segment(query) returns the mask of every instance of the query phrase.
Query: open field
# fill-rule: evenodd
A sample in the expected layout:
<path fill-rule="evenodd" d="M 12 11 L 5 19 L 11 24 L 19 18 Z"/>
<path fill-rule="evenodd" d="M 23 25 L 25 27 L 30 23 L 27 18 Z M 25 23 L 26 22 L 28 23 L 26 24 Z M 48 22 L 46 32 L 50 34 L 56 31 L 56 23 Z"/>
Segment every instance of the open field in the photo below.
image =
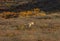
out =
<path fill-rule="evenodd" d="M 60 41 L 60 1 L 58 0 L 14 0 L 16 1 L 12 0 L 0 0 L 0 41 Z"/>
<path fill-rule="evenodd" d="M 60 41 L 60 17 L 58 13 L 57 15 L 55 14 L 56 15 L 52 14 L 50 15 L 42 16 L 38 16 L 34 17 L 36 16 L 32 17 L 34 16 L 29 17 L 25 17 L 11 18 L 8 19 L 0 18 L 0 41 Z M 33 23 L 35 24 L 30 27 L 29 28 L 28 23 L 30 23 L 31 22 L 35 22 Z"/>

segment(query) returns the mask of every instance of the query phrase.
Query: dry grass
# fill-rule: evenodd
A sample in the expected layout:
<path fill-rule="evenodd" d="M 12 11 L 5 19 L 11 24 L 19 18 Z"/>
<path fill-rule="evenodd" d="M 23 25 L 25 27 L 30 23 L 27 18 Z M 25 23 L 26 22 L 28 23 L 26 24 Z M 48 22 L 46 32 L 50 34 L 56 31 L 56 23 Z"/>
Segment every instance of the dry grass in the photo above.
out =
<path fill-rule="evenodd" d="M 20 16 L 25 16 L 23 17 L 28 16 L 32 16 L 37 14 L 41 11 L 37 8 L 35 8 L 35 9 L 27 11 L 25 11 L 19 12 Z"/>
<path fill-rule="evenodd" d="M 46 16 L 46 13 L 45 12 L 41 12 L 39 8 L 34 8 L 34 9 L 26 11 L 16 12 L 11 12 L 7 11 L 9 12 L 4 12 L 0 13 L 0 17 L 7 18 L 19 17 L 22 17 L 20 16 L 24 17 L 35 16 Z"/>
<path fill-rule="evenodd" d="M 38 8 L 36 8 L 30 11 L 30 10 L 29 11 L 22 11 L 22 12 L 15 13 L 15 12 L 3 12 L 0 14 L 0 17 L 4 17 L 4 18 L 10 18 L 10 19 L 0 19 L 0 39 L 1 41 L 60 41 L 60 19 L 58 18 L 58 15 L 60 17 L 60 14 L 54 13 L 54 14 L 48 14 L 48 15 L 45 12 L 40 11 Z M 34 25 L 33 25 L 29 28 L 29 24 L 27 23 L 34 22 Z M 11 17 L 19 16 L 18 18 L 11 18 Z M 27 16 L 35 16 L 35 17 L 27 17 Z M 20 18 L 20 16 L 24 17 L 24 18 Z M 2 38 L 2 37 L 5 37 L 5 38 Z M 26 17 L 26 18 L 25 17 Z M 9 37 L 9 38 L 8 38 Z"/>
<path fill-rule="evenodd" d="M 2 12 L 0 15 L 0 17 L 7 18 L 14 17 L 18 17 L 18 14 L 14 12 Z"/>
<path fill-rule="evenodd" d="M 58 40 L 59 41 L 60 39 L 59 38 L 60 38 L 60 34 L 59 33 L 60 33 L 60 21 L 59 21 L 60 19 L 36 19 L 36 18 L 15 18 L 15 19 L 8 19 L 8 20 L 4 20 L 4 21 L 0 20 L 0 37 L 6 37 L 1 39 L 1 38 L 0 39 L 2 41 L 4 40 L 4 41 L 8 41 L 9 40 L 9 41 L 21 41 L 22 39 L 23 41 L 55 41 L 56 40 L 57 41 Z M 32 21 L 35 22 L 34 26 L 31 26 L 31 28 L 28 28 L 28 26 L 24 24 L 27 24 Z M 2 31 L 1 28 L 4 28 Z M 12 29 L 16 27 L 16 29 Z M 1 24 L 2 22 L 3 24 Z M 3 27 L 3 26 L 5 26 Z M 8 37 L 10 37 L 8 38 Z M 9 23 L 9 24 L 8 23 Z M 7 28 L 8 27 L 8 28 Z M 27 27 L 27 28 L 26 27 Z M 6 29 L 5 28 L 6 28 Z M 10 28 L 11 28 L 11 29 Z M 14 37 L 14 38 L 13 38 Z"/>

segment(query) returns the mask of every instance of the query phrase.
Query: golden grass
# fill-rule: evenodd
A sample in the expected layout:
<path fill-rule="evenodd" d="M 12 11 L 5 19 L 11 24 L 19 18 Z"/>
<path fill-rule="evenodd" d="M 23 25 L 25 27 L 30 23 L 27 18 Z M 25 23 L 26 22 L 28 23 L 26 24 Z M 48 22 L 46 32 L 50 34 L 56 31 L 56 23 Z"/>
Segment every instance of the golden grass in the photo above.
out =
<path fill-rule="evenodd" d="M 34 10 L 25 11 L 19 12 L 19 15 L 22 16 L 26 17 L 27 16 L 46 16 L 46 13 L 45 12 L 41 12 L 40 9 L 36 8 L 32 9 Z"/>
<path fill-rule="evenodd" d="M 0 17 L 6 18 L 13 17 L 17 16 L 17 13 L 13 12 L 2 12 L 0 15 Z"/>
<path fill-rule="evenodd" d="M 21 16 L 25 17 L 28 16 L 46 16 L 46 13 L 45 12 L 41 12 L 39 8 L 34 8 L 33 10 L 23 11 L 15 13 L 17 12 L 8 12 L 10 11 L 6 12 L 2 12 L 0 15 L 0 17 L 7 18 L 18 16 L 20 17 Z"/>

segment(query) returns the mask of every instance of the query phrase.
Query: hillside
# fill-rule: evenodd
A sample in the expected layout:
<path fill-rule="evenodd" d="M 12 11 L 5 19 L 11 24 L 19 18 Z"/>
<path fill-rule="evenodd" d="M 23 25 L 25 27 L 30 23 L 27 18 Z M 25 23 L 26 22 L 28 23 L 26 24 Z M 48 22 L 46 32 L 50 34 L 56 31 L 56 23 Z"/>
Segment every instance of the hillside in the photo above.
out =
<path fill-rule="evenodd" d="M 4 10 L 7 10 L 7 11 L 10 10 L 11 11 L 12 10 L 12 11 L 15 11 L 16 10 L 16 11 L 21 11 L 21 10 L 28 10 L 28 9 L 32 9 L 32 8 L 40 8 L 43 11 L 47 12 L 47 11 L 55 11 L 55 10 L 60 10 L 60 1 L 59 0 L 15 0 L 14 2 L 13 0 L 8 1 L 8 0 L 5 1 L 3 0 L 1 2 L 0 4 L 1 4 L 0 8 Z M 3 8 L 4 8 L 4 9 Z M 13 9 L 13 10 L 12 9 Z"/>
<path fill-rule="evenodd" d="M 0 0 L 0 41 L 60 41 L 60 0 Z"/>

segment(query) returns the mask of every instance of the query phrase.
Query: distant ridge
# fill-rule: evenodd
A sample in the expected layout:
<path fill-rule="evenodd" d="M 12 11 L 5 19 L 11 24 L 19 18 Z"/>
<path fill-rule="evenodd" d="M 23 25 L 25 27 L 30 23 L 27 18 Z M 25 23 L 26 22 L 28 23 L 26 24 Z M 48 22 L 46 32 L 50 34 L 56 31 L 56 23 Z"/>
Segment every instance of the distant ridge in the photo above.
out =
<path fill-rule="evenodd" d="M 9 1 L 9 0 L 6 0 L 4 1 L 4 0 L 0 0 L 1 3 L 0 3 L 0 10 L 7 10 L 8 11 L 9 10 L 9 11 L 15 11 L 16 10 L 16 11 L 21 11 L 21 10 L 29 10 L 34 8 L 40 8 L 42 11 L 49 12 L 50 11 L 60 10 L 60 0 L 15 0 L 13 1 L 13 0 L 11 0 Z M 4 2 L 4 3 L 3 3 Z M 3 5 L 2 5 L 3 4 Z"/>

